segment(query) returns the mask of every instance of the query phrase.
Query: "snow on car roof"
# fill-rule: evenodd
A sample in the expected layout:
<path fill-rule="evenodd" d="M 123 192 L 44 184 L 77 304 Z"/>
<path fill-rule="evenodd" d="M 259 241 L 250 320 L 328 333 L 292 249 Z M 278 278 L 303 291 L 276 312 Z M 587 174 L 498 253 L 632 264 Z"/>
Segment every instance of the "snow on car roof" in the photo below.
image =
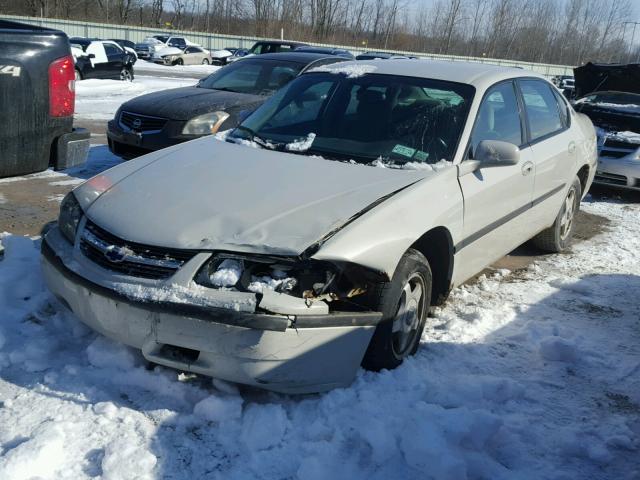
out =
<path fill-rule="evenodd" d="M 519 77 L 544 77 L 534 72 L 522 69 L 471 62 L 430 60 L 405 59 L 379 60 L 373 60 L 344 62 L 317 67 L 313 71 L 324 71 L 345 70 L 353 66 L 354 69 L 360 70 L 367 65 L 375 68 L 370 71 L 378 74 L 411 76 L 464 83 L 484 88 L 501 80 Z"/>

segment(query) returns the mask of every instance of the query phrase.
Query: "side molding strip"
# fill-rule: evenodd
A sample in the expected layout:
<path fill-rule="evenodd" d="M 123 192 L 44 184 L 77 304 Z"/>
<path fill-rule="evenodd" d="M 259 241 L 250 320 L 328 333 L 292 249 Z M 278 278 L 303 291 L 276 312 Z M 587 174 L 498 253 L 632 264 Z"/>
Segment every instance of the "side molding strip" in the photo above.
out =
<path fill-rule="evenodd" d="M 458 252 L 467 246 L 508 222 L 549 198 L 563 189 L 566 184 L 562 184 L 558 186 L 535 199 L 530 203 L 526 204 L 474 233 L 462 240 L 455 246 L 455 252 Z"/>

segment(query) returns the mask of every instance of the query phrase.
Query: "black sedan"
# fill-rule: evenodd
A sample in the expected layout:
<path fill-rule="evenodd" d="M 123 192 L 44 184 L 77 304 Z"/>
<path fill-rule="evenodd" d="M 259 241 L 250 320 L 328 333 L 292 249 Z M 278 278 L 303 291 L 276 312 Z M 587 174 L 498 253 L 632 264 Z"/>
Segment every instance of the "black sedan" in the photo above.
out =
<path fill-rule="evenodd" d="M 116 113 L 115 118 L 108 123 L 107 135 L 110 150 L 115 154 L 124 158 L 131 158 L 185 141 L 233 128 L 278 90 L 305 70 L 317 66 L 346 60 L 338 56 L 312 53 L 290 53 L 266 54 L 247 58 L 222 68 L 200 81 L 194 86 L 161 91 L 139 96 L 123 104 Z"/>
<path fill-rule="evenodd" d="M 76 80 L 81 80 L 93 78 L 106 79 L 119 79 L 128 81 L 132 81 L 134 77 L 134 72 L 133 65 L 136 60 L 135 55 L 126 51 L 118 44 L 115 41 L 72 37 L 70 41 L 75 62 L 75 76 Z"/>

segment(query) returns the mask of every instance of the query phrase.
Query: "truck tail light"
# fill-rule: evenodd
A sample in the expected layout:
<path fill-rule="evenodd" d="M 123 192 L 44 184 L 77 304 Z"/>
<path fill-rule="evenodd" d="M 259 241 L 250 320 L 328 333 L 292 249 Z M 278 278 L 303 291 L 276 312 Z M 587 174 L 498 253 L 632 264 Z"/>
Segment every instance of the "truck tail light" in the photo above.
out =
<path fill-rule="evenodd" d="M 49 112 L 52 117 L 61 117 L 70 116 L 74 114 L 75 94 L 75 69 L 73 56 L 69 55 L 58 59 L 52 62 L 49 66 L 48 74 L 49 76 L 49 101 L 50 105 Z"/>

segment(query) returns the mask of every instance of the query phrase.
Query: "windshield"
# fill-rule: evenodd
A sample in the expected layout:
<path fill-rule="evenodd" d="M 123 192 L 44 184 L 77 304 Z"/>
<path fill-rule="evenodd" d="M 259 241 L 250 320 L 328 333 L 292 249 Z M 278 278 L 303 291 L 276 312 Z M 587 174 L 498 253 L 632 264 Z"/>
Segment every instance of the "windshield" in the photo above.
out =
<path fill-rule="evenodd" d="M 226 67 L 207 77 L 199 84 L 199 88 L 215 89 L 241 93 L 260 95 L 270 95 L 295 78 L 303 68 L 304 64 L 274 60 L 244 59 Z"/>
<path fill-rule="evenodd" d="M 312 73 L 303 75 L 281 90 L 252 114 L 229 136 L 229 140 L 252 140 L 266 148 L 278 148 L 304 154 L 312 154 L 330 158 L 368 163 L 377 160 L 399 165 L 411 162 L 433 164 L 443 159 L 452 160 L 465 122 L 475 89 L 469 85 L 429 79 L 371 74 L 353 78 L 337 73 Z"/>
<path fill-rule="evenodd" d="M 167 36 L 157 35 L 152 38 L 154 38 L 158 40 L 163 43 L 166 43 L 169 37 Z"/>

